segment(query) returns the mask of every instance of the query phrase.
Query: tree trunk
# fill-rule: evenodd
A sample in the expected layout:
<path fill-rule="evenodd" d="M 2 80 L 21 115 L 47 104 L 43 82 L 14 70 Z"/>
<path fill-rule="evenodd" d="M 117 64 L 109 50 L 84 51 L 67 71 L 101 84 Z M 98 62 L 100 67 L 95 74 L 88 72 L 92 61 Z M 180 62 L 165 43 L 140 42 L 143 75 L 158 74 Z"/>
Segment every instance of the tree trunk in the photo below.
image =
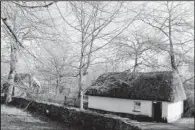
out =
<path fill-rule="evenodd" d="M 57 77 L 56 84 L 56 91 L 55 95 L 57 96 L 59 93 L 59 79 Z"/>
<path fill-rule="evenodd" d="M 84 49 L 83 44 L 84 46 L 84 37 L 82 32 L 82 40 L 81 53 L 80 51 L 81 55 L 80 60 L 79 70 L 79 74 L 78 77 L 79 75 L 78 84 L 79 91 L 78 94 L 78 98 L 80 98 L 80 93 L 82 90 L 82 83 L 83 69 L 83 60 L 84 56 L 83 55 Z"/>
<path fill-rule="evenodd" d="M 136 51 L 135 59 L 133 72 L 133 75 L 134 77 L 137 71 L 138 61 L 137 53 Z"/>
<path fill-rule="evenodd" d="M 175 62 L 175 58 L 173 46 L 172 38 L 172 34 L 171 21 L 171 15 L 169 11 L 169 37 L 170 51 L 169 53 L 170 57 L 172 70 L 177 72 L 178 74 L 178 71 L 177 66 Z"/>
<path fill-rule="evenodd" d="M 16 95 L 15 94 L 15 87 L 13 87 L 12 96 Z"/>
<path fill-rule="evenodd" d="M 10 63 L 10 70 L 9 74 L 8 79 L 9 84 L 7 88 L 6 86 L 5 93 L 5 102 L 6 104 L 12 101 L 12 96 L 14 85 L 14 79 L 16 72 L 17 55 L 17 50 L 13 43 L 11 43 L 11 49 L 10 60 L 11 58 Z"/>
<path fill-rule="evenodd" d="M 82 71 L 80 71 L 78 84 L 79 89 L 78 98 L 80 98 L 80 94 L 82 90 Z"/>

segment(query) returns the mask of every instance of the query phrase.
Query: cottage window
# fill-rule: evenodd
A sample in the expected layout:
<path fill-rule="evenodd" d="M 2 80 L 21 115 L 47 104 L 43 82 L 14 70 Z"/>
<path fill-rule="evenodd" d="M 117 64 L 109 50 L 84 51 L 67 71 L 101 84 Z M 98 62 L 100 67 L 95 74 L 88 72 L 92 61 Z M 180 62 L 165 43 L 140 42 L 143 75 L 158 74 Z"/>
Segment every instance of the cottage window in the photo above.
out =
<path fill-rule="evenodd" d="M 140 112 L 141 108 L 141 102 L 139 101 L 134 101 L 134 111 L 136 112 Z"/>

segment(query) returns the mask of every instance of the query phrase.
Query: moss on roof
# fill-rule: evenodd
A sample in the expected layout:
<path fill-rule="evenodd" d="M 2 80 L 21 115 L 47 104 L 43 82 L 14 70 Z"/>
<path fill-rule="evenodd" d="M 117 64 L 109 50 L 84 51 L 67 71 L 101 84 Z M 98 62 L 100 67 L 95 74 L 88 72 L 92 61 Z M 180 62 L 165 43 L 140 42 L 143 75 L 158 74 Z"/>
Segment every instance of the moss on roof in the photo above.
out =
<path fill-rule="evenodd" d="M 174 102 L 184 100 L 186 99 L 186 97 L 184 89 L 180 79 L 177 73 L 171 71 L 151 72 L 144 73 L 142 72 L 137 73 L 134 75 L 130 74 L 127 70 L 123 72 L 112 72 L 106 73 L 98 77 L 98 78 L 95 83 L 91 85 L 91 87 L 87 90 L 86 95 L 99 96 L 107 97 L 122 98 L 140 100 L 148 100 L 163 101 Z"/>

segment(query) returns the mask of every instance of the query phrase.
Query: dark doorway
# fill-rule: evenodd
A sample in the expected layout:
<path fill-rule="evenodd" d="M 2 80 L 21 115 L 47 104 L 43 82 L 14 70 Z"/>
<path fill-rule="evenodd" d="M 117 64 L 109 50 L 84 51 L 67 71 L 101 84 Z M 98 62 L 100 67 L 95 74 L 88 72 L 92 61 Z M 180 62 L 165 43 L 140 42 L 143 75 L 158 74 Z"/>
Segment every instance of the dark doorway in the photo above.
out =
<path fill-rule="evenodd" d="M 158 121 L 157 122 L 161 121 L 162 113 L 162 106 L 161 102 L 153 102 L 153 117 L 154 121 Z"/>

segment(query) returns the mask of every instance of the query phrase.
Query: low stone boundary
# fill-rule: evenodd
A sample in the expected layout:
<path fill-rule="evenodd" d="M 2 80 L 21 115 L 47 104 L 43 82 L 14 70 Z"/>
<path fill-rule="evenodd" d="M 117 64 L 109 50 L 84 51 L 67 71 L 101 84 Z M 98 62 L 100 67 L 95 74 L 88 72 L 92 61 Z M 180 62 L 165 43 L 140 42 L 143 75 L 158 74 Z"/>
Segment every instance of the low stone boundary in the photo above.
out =
<path fill-rule="evenodd" d="M 39 113 L 49 117 L 52 119 L 71 124 L 71 125 L 79 127 L 79 130 L 142 130 L 139 126 L 139 122 L 133 121 L 127 118 L 123 118 L 109 114 L 100 114 L 95 112 L 89 111 L 81 110 L 77 108 L 66 107 L 56 104 L 51 103 L 30 101 L 26 99 L 18 98 L 14 97 L 12 102 L 9 104 L 14 106 L 24 108 L 28 105 L 27 110 L 36 112 L 35 111 Z"/>

